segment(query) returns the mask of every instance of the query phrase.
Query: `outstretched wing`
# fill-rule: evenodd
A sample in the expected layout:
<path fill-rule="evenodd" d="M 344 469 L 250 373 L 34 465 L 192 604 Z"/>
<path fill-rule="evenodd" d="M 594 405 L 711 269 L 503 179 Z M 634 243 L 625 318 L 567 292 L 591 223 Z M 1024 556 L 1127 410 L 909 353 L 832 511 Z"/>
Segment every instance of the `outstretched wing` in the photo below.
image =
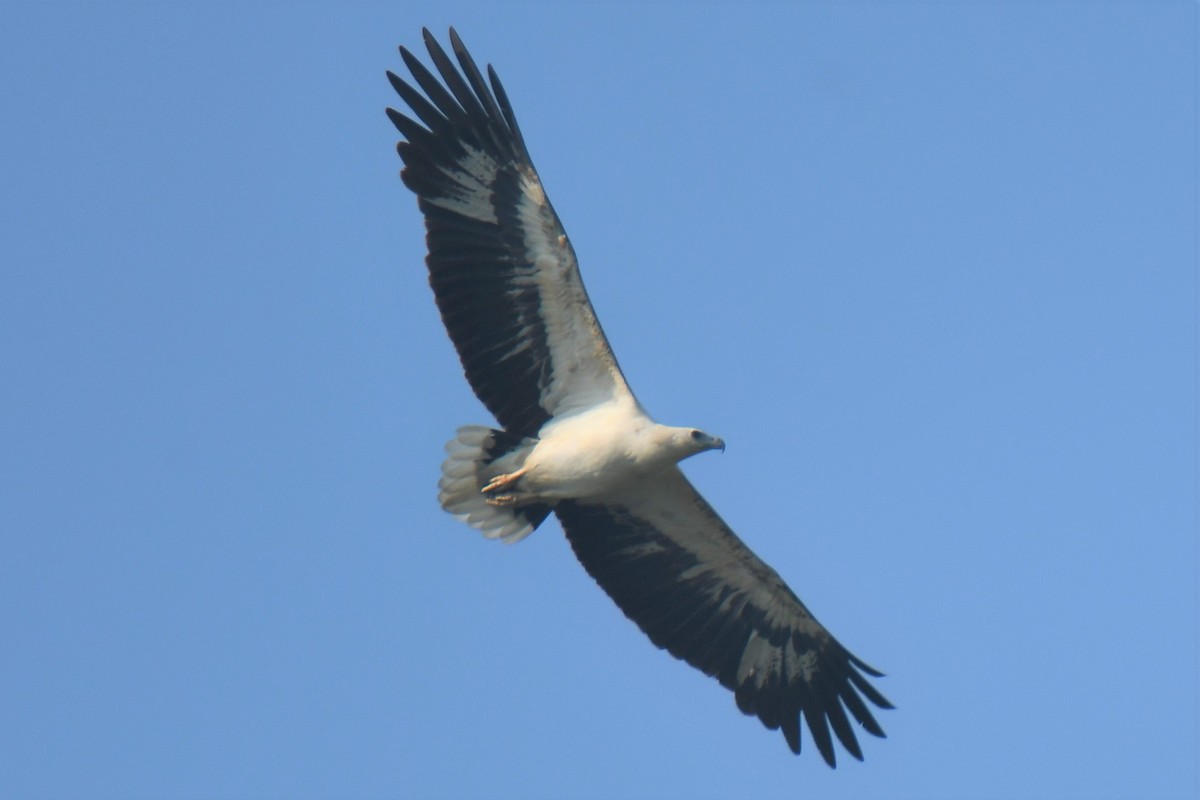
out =
<path fill-rule="evenodd" d="M 494 70 L 489 67 L 490 90 L 454 29 L 449 36 L 461 73 L 426 28 L 423 37 L 441 82 L 402 46 L 401 56 L 423 94 L 389 71 L 389 80 L 417 120 L 389 108 L 387 114 L 405 139 L 398 144 L 404 184 L 417 194 L 426 222 L 430 281 L 444 322 L 475 393 L 509 432 L 532 437 L 550 417 L 619 397 L 633 400 L 584 289 L 572 246 L 540 183 L 505 92 Z"/>
<path fill-rule="evenodd" d="M 768 729 L 781 729 L 793 753 L 801 752 L 800 719 L 802 715 L 818 750 L 831 768 L 836 763 L 830 730 L 853 757 L 863 759 L 850 717 L 875 737 L 885 736 L 863 698 L 884 709 L 893 707 L 864 677 L 882 675 L 846 650 L 812 615 L 774 570 L 750 551 L 698 493 L 677 467 L 600 505 L 561 501 L 555 509 L 581 564 L 630 619 L 657 645 L 733 690 L 740 710 L 757 716 Z"/>

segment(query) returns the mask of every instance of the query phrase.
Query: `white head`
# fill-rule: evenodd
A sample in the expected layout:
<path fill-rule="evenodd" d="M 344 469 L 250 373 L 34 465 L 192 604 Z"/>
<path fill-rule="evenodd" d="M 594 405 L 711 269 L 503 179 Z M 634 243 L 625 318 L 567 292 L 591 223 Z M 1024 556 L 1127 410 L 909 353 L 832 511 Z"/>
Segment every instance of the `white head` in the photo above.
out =
<path fill-rule="evenodd" d="M 724 451 L 725 445 L 723 440 L 708 434 L 695 428 L 662 426 L 661 431 L 665 435 L 663 444 L 666 449 L 670 450 L 676 462 L 705 451 L 717 449 Z"/>

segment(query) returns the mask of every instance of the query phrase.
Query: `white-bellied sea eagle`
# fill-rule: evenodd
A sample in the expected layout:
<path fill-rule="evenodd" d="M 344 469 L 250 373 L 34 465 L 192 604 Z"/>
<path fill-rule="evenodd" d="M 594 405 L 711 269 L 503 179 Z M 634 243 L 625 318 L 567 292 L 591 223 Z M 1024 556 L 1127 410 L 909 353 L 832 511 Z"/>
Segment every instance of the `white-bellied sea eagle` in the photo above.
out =
<path fill-rule="evenodd" d="M 405 139 L 398 143 L 403 183 L 416 194 L 427 228 L 429 279 L 443 320 L 473 390 L 503 427 L 466 426 L 448 444 L 439 485 L 441 506 L 487 536 L 512 543 L 530 534 L 553 510 L 583 568 L 652 642 L 733 690 L 738 707 L 772 729 L 781 729 L 792 752 L 801 752 L 801 716 L 825 762 L 836 765 L 831 731 L 853 757 L 863 759 L 851 719 L 872 735 L 885 736 L 864 699 L 885 710 L 892 705 L 863 675 L 882 675 L 846 650 L 813 616 L 781 578 L 735 535 L 684 476 L 677 463 L 697 453 L 725 447 L 722 440 L 695 428 L 659 425 L 645 412 L 626 383 L 584 289 L 573 248 L 544 191 L 499 78 L 489 65 L 487 83 L 453 28 L 449 35 L 458 67 L 426 29 L 424 41 L 441 81 L 403 46 L 399 52 L 420 91 L 390 71 L 387 76 L 413 116 L 388 108 L 387 114 Z"/>

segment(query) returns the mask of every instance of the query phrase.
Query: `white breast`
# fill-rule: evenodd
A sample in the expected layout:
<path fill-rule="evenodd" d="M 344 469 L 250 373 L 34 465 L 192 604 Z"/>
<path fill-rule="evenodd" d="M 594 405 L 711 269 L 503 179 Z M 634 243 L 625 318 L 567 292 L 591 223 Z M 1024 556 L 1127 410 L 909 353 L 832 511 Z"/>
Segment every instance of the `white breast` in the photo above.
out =
<path fill-rule="evenodd" d="M 539 433 L 539 443 L 526 461 L 527 473 L 522 483 L 525 489 L 548 499 L 576 499 L 601 497 L 645 474 L 648 433 L 658 426 L 633 403 L 617 401 L 603 404 L 583 412 L 552 420 Z"/>

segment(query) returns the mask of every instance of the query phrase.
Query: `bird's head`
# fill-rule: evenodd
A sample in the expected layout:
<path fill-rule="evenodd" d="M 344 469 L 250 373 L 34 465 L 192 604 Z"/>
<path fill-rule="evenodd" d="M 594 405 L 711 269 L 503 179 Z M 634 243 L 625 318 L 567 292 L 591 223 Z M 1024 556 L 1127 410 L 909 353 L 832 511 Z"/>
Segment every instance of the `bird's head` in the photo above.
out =
<path fill-rule="evenodd" d="M 701 452 L 717 449 L 725 451 L 725 443 L 721 438 L 713 436 L 695 428 L 678 428 L 673 431 L 673 444 L 677 450 L 682 453 L 678 459 L 681 460 Z"/>

